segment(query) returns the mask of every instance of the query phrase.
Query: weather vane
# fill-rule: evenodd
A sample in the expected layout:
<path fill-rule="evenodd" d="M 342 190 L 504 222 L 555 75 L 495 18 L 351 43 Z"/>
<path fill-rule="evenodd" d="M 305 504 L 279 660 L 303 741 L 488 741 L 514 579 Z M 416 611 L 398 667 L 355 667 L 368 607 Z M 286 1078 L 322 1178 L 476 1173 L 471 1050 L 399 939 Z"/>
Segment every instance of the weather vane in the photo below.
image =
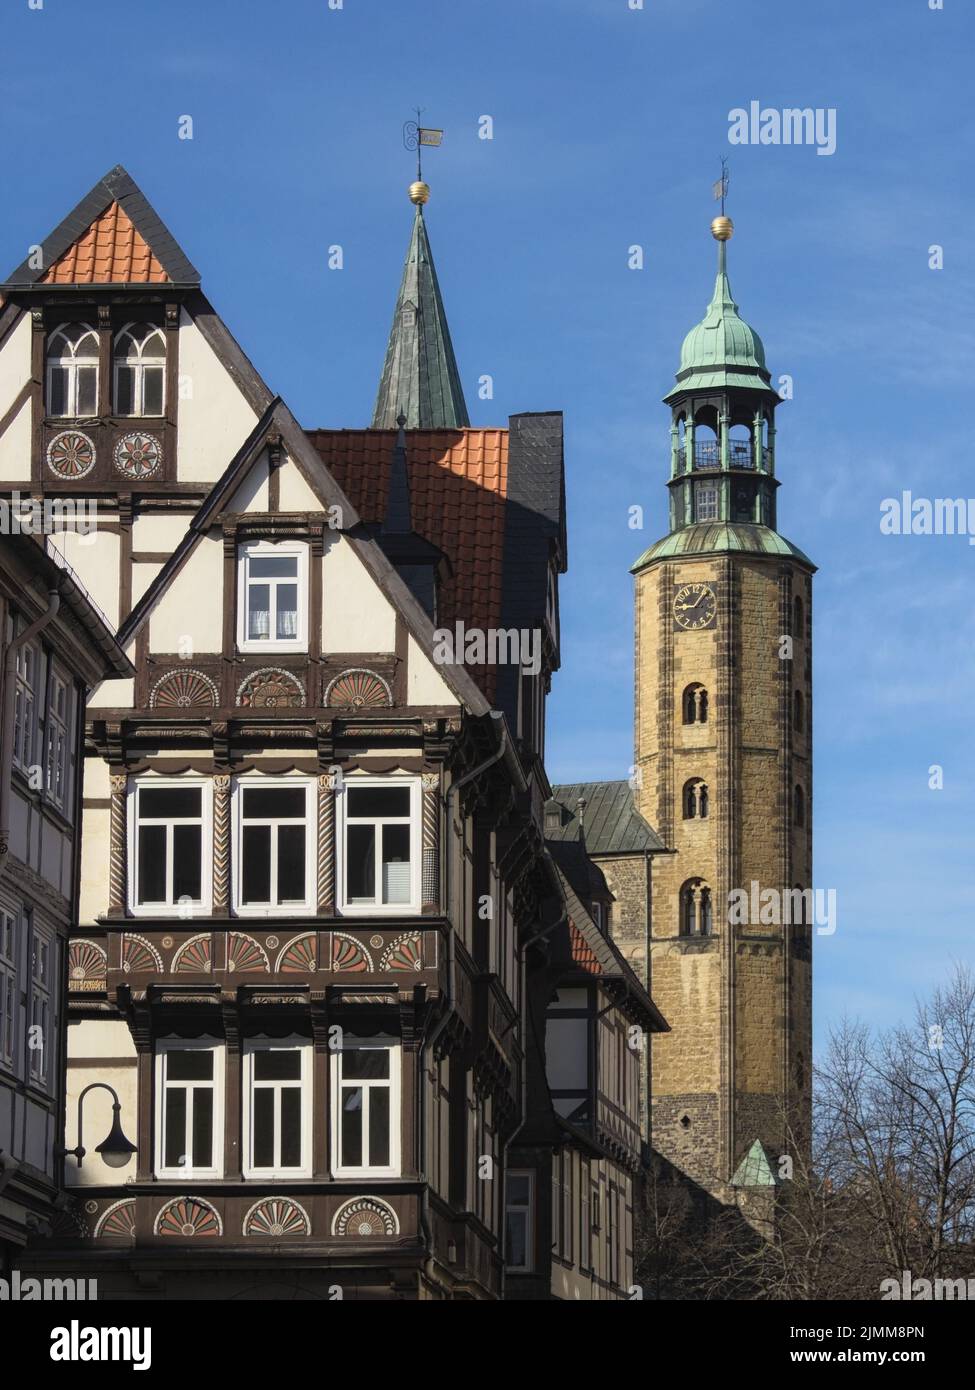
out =
<path fill-rule="evenodd" d="M 417 182 L 422 182 L 421 151 L 423 146 L 437 147 L 441 145 L 444 133 L 442 129 L 429 128 L 420 126 L 421 108 L 416 108 L 417 121 L 409 121 L 404 124 L 403 131 L 403 139 L 404 147 L 410 151 L 416 150 L 417 156 Z"/>
<path fill-rule="evenodd" d="M 729 183 L 729 176 L 727 166 L 727 158 L 723 157 L 721 161 L 722 169 L 720 178 L 713 185 L 713 196 L 716 201 L 720 199 L 721 205 L 721 216 L 725 217 L 725 199 L 728 193 Z"/>

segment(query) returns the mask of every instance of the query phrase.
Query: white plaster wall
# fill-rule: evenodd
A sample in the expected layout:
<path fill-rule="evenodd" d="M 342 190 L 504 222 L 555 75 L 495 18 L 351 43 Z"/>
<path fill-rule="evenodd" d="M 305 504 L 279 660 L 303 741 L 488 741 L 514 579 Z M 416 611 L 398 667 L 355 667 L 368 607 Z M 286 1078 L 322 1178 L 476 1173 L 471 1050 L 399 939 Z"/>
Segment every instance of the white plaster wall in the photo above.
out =
<path fill-rule="evenodd" d="M 132 530 L 132 549 L 138 552 L 173 552 L 182 540 L 189 526 L 193 514 L 188 512 L 184 514 L 173 513 L 138 515 L 134 520 Z"/>
<path fill-rule="evenodd" d="M 181 651 L 188 656 L 192 653 L 219 652 L 222 648 L 223 546 L 220 536 L 203 536 L 150 616 L 150 648 L 153 652 L 170 653 Z M 180 646 L 188 638 L 192 644 L 191 652 Z"/>
<path fill-rule="evenodd" d="M 178 409 L 178 441 L 177 476 L 180 481 L 216 481 L 253 428 L 257 418 L 187 312 L 182 310 L 179 333 L 179 372 L 181 391 Z"/>
<path fill-rule="evenodd" d="M 323 608 L 322 645 L 324 653 L 391 653 L 395 651 L 395 614 L 392 606 L 382 593 L 346 538 L 336 534 L 326 535 L 323 563 Z"/>
<path fill-rule="evenodd" d="M 319 512 L 323 510 L 323 504 L 313 491 L 292 460 L 289 458 L 279 466 L 280 511 L 291 512 Z"/>
<path fill-rule="evenodd" d="M 97 917 L 107 910 L 109 902 L 110 812 L 108 808 L 86 807 L 83 812 L 82 829 L 82 858 L 78 921 L 81 926 L 92 925 Z M 109 791 L 92 790 L 86 778 L 85 795 L 92 798 L 107 796 Z"/>
<path fill-rule="evenodd" d="M 163 568 L 162 564 L 135 563 L 132 568 L 132 602 L 134 606 L 139 602 L 152 582 Z"/>
<path fill-rule="evenodd" d="M 408 642 L 408 704 L 413 705 L 457 705 L 458 701 L 433 662 L 422 650 L 411 635 Z"/>
<path fill-rule="evenodd" d="M 22 388 L 31 377 L 31 328 L 30 315 L 24 312 L 15 328 L 10 332 L 0 351 L 0 418 L 6 413 Z"/>
<path fill-rule="evenodd" d="M 0 439 L 0 482 L 18 482 L 29 485 L 31 473 L 31 403 L 28 399 L 23 405 Z"/>
<path fill-rule="evenodd" d="M 119 590 L 120 538 L 118 534 L 104 530 L 96 530 L 86 536 L 67 531 L 55 534 L 51 540 L 65 557 L 79 577 L 89 594 L 113 626 L 117 627 L 119 620 Z"/>
<path fill-rule="evenodd" d="M 265 513 L 270 510 L 268 485 L 269 469 L 266 450 L 255 461 L 240 484 L 228 500 L 226 510 L 230 512 L 242 512 Z"/>
<path fill-rule="evenodd" d="M 66 1118 L 66 1145 L 70 1148 L 77 1144 L 77 1099 L 81 1091 L 94 1081 L 105 1082 L 114 1088 L 121 1104 L 120 1119 L 123 1131 L 133 1144 L 137 1139 L 138 1088 L 136 1054 L 126 1023 L 114 1020 L 72 1022 L 68 1029 L 68 1056 Z M 108 1134 L 112 1123 L 112 1099 L 107 1091 L 99 1089 L 86 1096 L 83 1114 L 83 1141 L 87 1151 L 80 1171 L 74 1158 L 68 1157 L 65 1164 L 66 1182 L 68 1186 L 117 1185 L 135 1177 L 136 1155 L 121 1169 L 108 1168 L 94 1150 Z M 71 1060 L 80 1058 L 106 1058 L 105 1064 L 94 1067 L 74 1067 Z"/>

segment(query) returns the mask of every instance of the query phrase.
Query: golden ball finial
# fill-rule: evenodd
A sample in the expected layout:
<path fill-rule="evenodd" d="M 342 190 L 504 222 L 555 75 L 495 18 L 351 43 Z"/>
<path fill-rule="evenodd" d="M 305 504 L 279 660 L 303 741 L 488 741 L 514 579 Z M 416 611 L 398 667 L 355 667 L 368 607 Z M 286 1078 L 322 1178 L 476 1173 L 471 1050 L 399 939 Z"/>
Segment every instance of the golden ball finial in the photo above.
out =
<path fill-rule="evenodd" d="M 430 189 L 429 185 L 421 181 L 415 181 L 409 186 L 408 194 L 411 201 L 414 205 L 424 205 L 429 201 L 430 195 Z"/>
<path fill-rule="evenodd" d="M 727 241 L 731 239 L 734 231 L 734 225 L 731 219 L 726 216 L 722 215 L 714 218 L 710 225 L 711 233 L 714 238 L 720 241 Z"/>

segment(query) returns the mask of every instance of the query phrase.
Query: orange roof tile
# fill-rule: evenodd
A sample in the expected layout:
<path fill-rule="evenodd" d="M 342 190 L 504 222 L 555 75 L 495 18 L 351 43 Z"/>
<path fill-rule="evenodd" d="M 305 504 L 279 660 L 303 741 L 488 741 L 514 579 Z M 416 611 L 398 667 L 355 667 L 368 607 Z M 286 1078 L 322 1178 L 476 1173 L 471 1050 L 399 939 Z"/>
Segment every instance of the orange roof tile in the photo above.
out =
<path fill-rule="evenodd" d="M 570 919 L 569 924 L 571 956 L 572 961 L 590 974 L 599 975 L 603 973 L 603 968 L 592 949 L 575 923 Z"/>
<path fill-rule="evenodd" d="M 504 429 L 467 429 L 405 432 L 412 520 L 415 532 L 447 554 L 453 571 L 440 595 L 439 624 L 449 627 L 461 619 L 467 628 L 497 628 L 501 627 L 505 516 L 508 460 L 508 431 Z M 308 433 L 321 458 L 366 523 L 379 523 L 384 519 L 396 431 L 370 430 L 313 430 Z M 496 667 L 468 668 L 489 699 L 494 697 Z"/>
<path fill-rule="evenodd" d="M 71 284 L 110 283 L 161 283 L 170 280 L 165 271 L 118 202 L 113 202 L 40 278 L 43 283 Z"/>

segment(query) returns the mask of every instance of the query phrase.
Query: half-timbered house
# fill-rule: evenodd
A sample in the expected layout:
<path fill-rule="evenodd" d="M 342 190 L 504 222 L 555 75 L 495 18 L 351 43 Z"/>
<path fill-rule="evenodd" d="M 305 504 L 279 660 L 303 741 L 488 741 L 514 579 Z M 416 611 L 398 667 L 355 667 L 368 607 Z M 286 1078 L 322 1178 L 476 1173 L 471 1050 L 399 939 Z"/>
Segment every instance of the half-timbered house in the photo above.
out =
<path fill-rule="evenodd" d="M 635 1049 L 625 1049 L 624 1028 L 658 1026 L 651 1003 L 544 847 L 544 698 L 559 660 L 558 579 L 566 564 L 561 416 L 516 415 L 505 429 L 470 428 L 424 223 L 425 185 L 413 185 L 414 223 L 372 426 L 362 430 L 305 430 L 260 378 L 204 296 L 199 275 L 125 171 L 113 169 L 3 285 L 0 373 L 9 397 L 0 424 L 0 487 L 97 507 L 95 535 L 57 538 L 114 625 L 135 672 L 104 680 L 87 702 L 84 780 L 84 871 L 69 952 L 68 1119 L 70 1226 L 31 1256 L 39 1268 L 82 1264 L 105 1296 L 218 1297 L 494 1298 L 504 1293 L 506 1226 L 510 1292 L 525 1297 L 514 1219 L 533 1109 L 552 1125 L 562 1188 L 606 1204 L 596 1268 L 561 1246 L 554 1297 L 612 1296 L 624 1288 L 629 1176 L 640 1154 Z M 570 1080 L 596 1099 L 583 1115 L 555 1043 L 549 1061 L 556 1099 L 526 1032 L 531 1010 L 552 1008 L 550 1039 L 580 1010 L 596 1044 L 596 1070 Z M 104 1126 L 115 1096 L 137 1154 L 122 1170 L 81 1147 L 74 1101 L 94 1079 L 111 1088 L 89 1095 L 84 1128 Z M 520 1157 L 505 1200 L 505 1165 L 512 1143 Z M 533 1181 L 536 1204 L 553 1171 L 541 1164 Z"/>

